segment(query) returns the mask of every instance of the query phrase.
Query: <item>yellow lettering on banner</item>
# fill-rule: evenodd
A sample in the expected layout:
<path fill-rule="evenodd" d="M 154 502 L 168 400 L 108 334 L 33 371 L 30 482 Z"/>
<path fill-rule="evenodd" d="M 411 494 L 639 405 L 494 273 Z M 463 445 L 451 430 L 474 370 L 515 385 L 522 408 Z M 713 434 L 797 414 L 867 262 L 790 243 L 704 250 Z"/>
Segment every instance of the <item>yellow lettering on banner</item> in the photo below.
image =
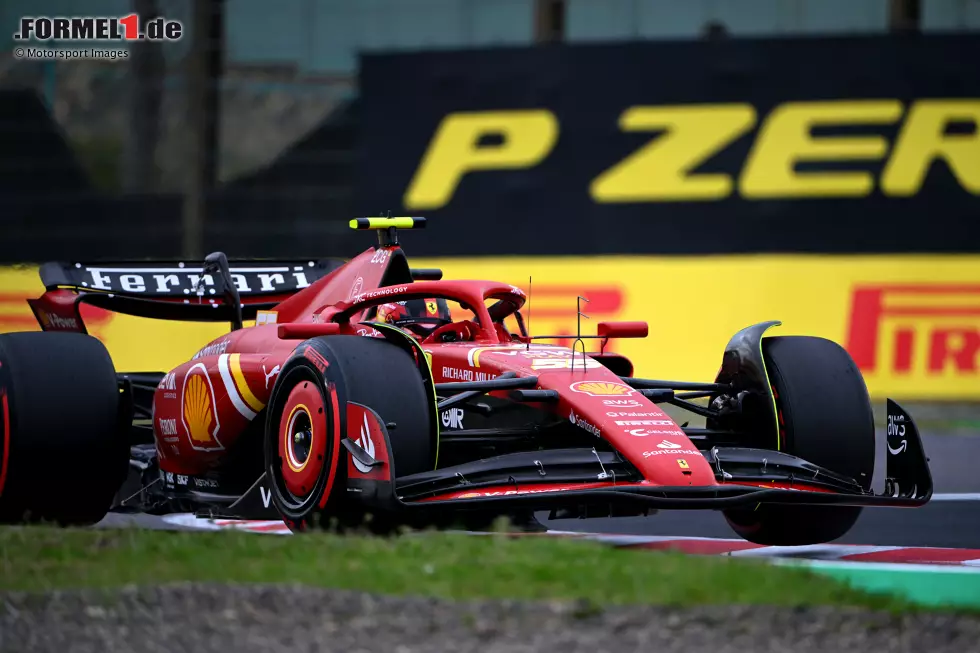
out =
<path fill-rule="evenodd" d="M 760 199 L 780 197 L 863 197 L 871 193 L 874 187 L 874 178 L 870 172 L 852 171 L 796 172 L 797 163 L 807 161 L 825 162 L 882 159 L 888 150 L 888 140 L 879 136 L 815 137 L 812 133 L 813 128 L 823 126 L 894 124 L 902 115 L 902 104 L 896 100 L 870 100 L 872 101 L 788 103 L 776 108 L 768 117 L 756 140 L 739 181 L 740 194 L 749 199 Z"/>
<path fill-rule="evenodd" d="M 470 171 L 522 169 L 535 166 L 548 155 L 556 143 L 559 131 L 558 121 L 553 113 L 547 110 L 511 110 L 488 112 L 454 113 L 446 116 L 437 130 L 403 198 L 405 209 L 435 209 L 445 206 L 450 200 L 463 176 Z M 502 137 L 502 143 L 498 145 L 481 144 L 481 140 L 490 136 Z"/>
<path fill-rule="evenodd" d="M 756 121 L 755 108 L 747 104 L 720 105 L 651 107 L 637 106 L 627 109 L 620 117 L 620 128 L 624 131 L 665 131 L 667 132 L 599 175 L 590 185 L 590 196 L 597 202 L 676 201 L 691 200 L 716 200 L 729 196 L 733 183 L 729 175 L 721 173 L 691 174 L 692 170 L 753 127 Z"/>
<path fill-rule="evenodd" d="M 896 142 L 893 154 L 882 176 L 882 190 L 888 195 L 905 197 L 915 195 L 920 191 L 928 171 L 936 159 L 942 158 L 963 188 L 973 194 L 980 194 L 980 100 L 919 100 L 913 105 Z M 972 123 L 970 134 L 947 134 L 946 130 L 950 123 Z"/>

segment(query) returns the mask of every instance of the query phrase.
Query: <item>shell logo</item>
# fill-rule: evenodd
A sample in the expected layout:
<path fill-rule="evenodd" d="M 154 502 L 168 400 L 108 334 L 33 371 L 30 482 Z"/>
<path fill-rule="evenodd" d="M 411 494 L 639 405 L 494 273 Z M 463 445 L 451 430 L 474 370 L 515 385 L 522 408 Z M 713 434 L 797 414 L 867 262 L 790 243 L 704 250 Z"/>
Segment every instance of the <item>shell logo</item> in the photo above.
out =
<path fill-rule="evenodd" d="M 456 499 L 464 499 L 479 498 L 483 496 L 481 493 L 475 492 L 465 493 L 457 496 Z"/>
<path fill-rule="evenodd" d="M 182 417 L 185 428 L 190 438 L 190 444 L 194 449 L 206 451 L 223 450 L 223 446 L 216 437 L 220 427 L 215 409 L 214 391 L 205 366 L 199 362 L 190 369 L 184 379 L 182 404 L 183 408 Z"/>
<path fill-rule="evenodd" d="M 571 384 L 570 389 L 575 392 L 583 393 L 593 397 L 616 396 L 631 396 L 634 392 L 633 388 L 621 383 L 616 382 L 594 381 L 584 381 Z"/>

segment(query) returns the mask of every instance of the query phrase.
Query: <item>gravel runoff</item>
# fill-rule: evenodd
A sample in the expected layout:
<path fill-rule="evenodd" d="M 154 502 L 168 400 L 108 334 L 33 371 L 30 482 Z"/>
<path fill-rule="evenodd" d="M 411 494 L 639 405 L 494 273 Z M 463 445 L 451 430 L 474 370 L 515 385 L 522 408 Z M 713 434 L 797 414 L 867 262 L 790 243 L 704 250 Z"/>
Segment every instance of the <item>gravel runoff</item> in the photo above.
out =
<path fill-rule="evenodd" d="M 31 594 L 0 593 L 0 651 L 76 653 L 210 652 L 261 653 L 326 651 L 404 653 L 588 652 L 726 653 L 862 651 L 916 653 L 964 652 L 974 650 L 980 640 L 980 617 L 921 613 L 896 615 L 848 609 L 709 606 L 688 609 L 645 606 L 590 608 L 587 604 L 502 601 L 457 602 L 423 598 L 402 598 L 292 586 L 231 586 L 190 584 L 126 589 L 106 592 L 68 591 Z"/>

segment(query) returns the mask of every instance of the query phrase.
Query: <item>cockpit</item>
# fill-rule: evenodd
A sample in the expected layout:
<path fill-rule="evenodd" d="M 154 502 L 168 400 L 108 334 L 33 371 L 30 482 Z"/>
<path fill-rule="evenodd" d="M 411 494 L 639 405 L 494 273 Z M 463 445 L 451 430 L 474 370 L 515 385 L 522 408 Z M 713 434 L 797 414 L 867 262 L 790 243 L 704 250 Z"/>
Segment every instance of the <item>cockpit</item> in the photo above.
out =
<path fill-rule="evenodd" d="M 528 335 L 524 319 L 520 311 L 527 297 L 520 289 L 493 282 L 419 282 L 409 285 L 395 297 L 367 308 L 359 321 L 387 323 L 398 327 L 412 334 L 423 344 L 485 341 L 502 343 L 527 342 Z M 482 297 L 482 303 L 475 302 L 475 297 Z"/>

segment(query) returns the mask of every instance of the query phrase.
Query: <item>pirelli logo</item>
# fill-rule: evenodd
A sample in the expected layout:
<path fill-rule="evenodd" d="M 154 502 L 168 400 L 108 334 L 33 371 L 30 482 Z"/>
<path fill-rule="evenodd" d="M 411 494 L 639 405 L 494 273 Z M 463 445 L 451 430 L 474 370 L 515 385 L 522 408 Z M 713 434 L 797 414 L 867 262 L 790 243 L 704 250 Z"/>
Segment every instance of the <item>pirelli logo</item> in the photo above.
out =
<path fill-rule="evenodd" d="M 847 349 L 863 373 L 900 374 L 925 373 L 929 375 L 976 375 L 980 366 L 980 284 L 940 284 L 920 283 L 858 286 L 853 291 L 847 337 Z"/>
<path fill-rule="evenodd" d="M 933 166 L 943 168 L 962 193 L 980 196 L 980 98 L 944 99 L 917 99 L 907 103 L 895 98 L 859 100 L 844 99 L 808 102 L 785 102 L 764 113 L 750 103 L 624 106 L 616 124 L 562 125 L 556 113 L 546 108 L 447 113 L 435 130 L 402 197 L 406 210 L 433 210 L 447 206 L 465 178 L 505 170 L 531 170 L 555 156 L 558 142 L 573 142 L 587 148 L 587 139 L 600 138 L 623 144 L 624 149 L 645 135 L 649 138 L 618 161 L 580 161 L 576 164 L 592 171 L 588 188 L 562 188 L 563 192 L 585 192 L 597 204 L 673 202 L 718 202 L 734 196 L 750 201 L 816 198 L 864 198 L 877 190 L 886 197 L 910 197 L 920 193 Z M 744 160 L 720 163 L 727 149 L 745 137 L 753 142 Z"/>

